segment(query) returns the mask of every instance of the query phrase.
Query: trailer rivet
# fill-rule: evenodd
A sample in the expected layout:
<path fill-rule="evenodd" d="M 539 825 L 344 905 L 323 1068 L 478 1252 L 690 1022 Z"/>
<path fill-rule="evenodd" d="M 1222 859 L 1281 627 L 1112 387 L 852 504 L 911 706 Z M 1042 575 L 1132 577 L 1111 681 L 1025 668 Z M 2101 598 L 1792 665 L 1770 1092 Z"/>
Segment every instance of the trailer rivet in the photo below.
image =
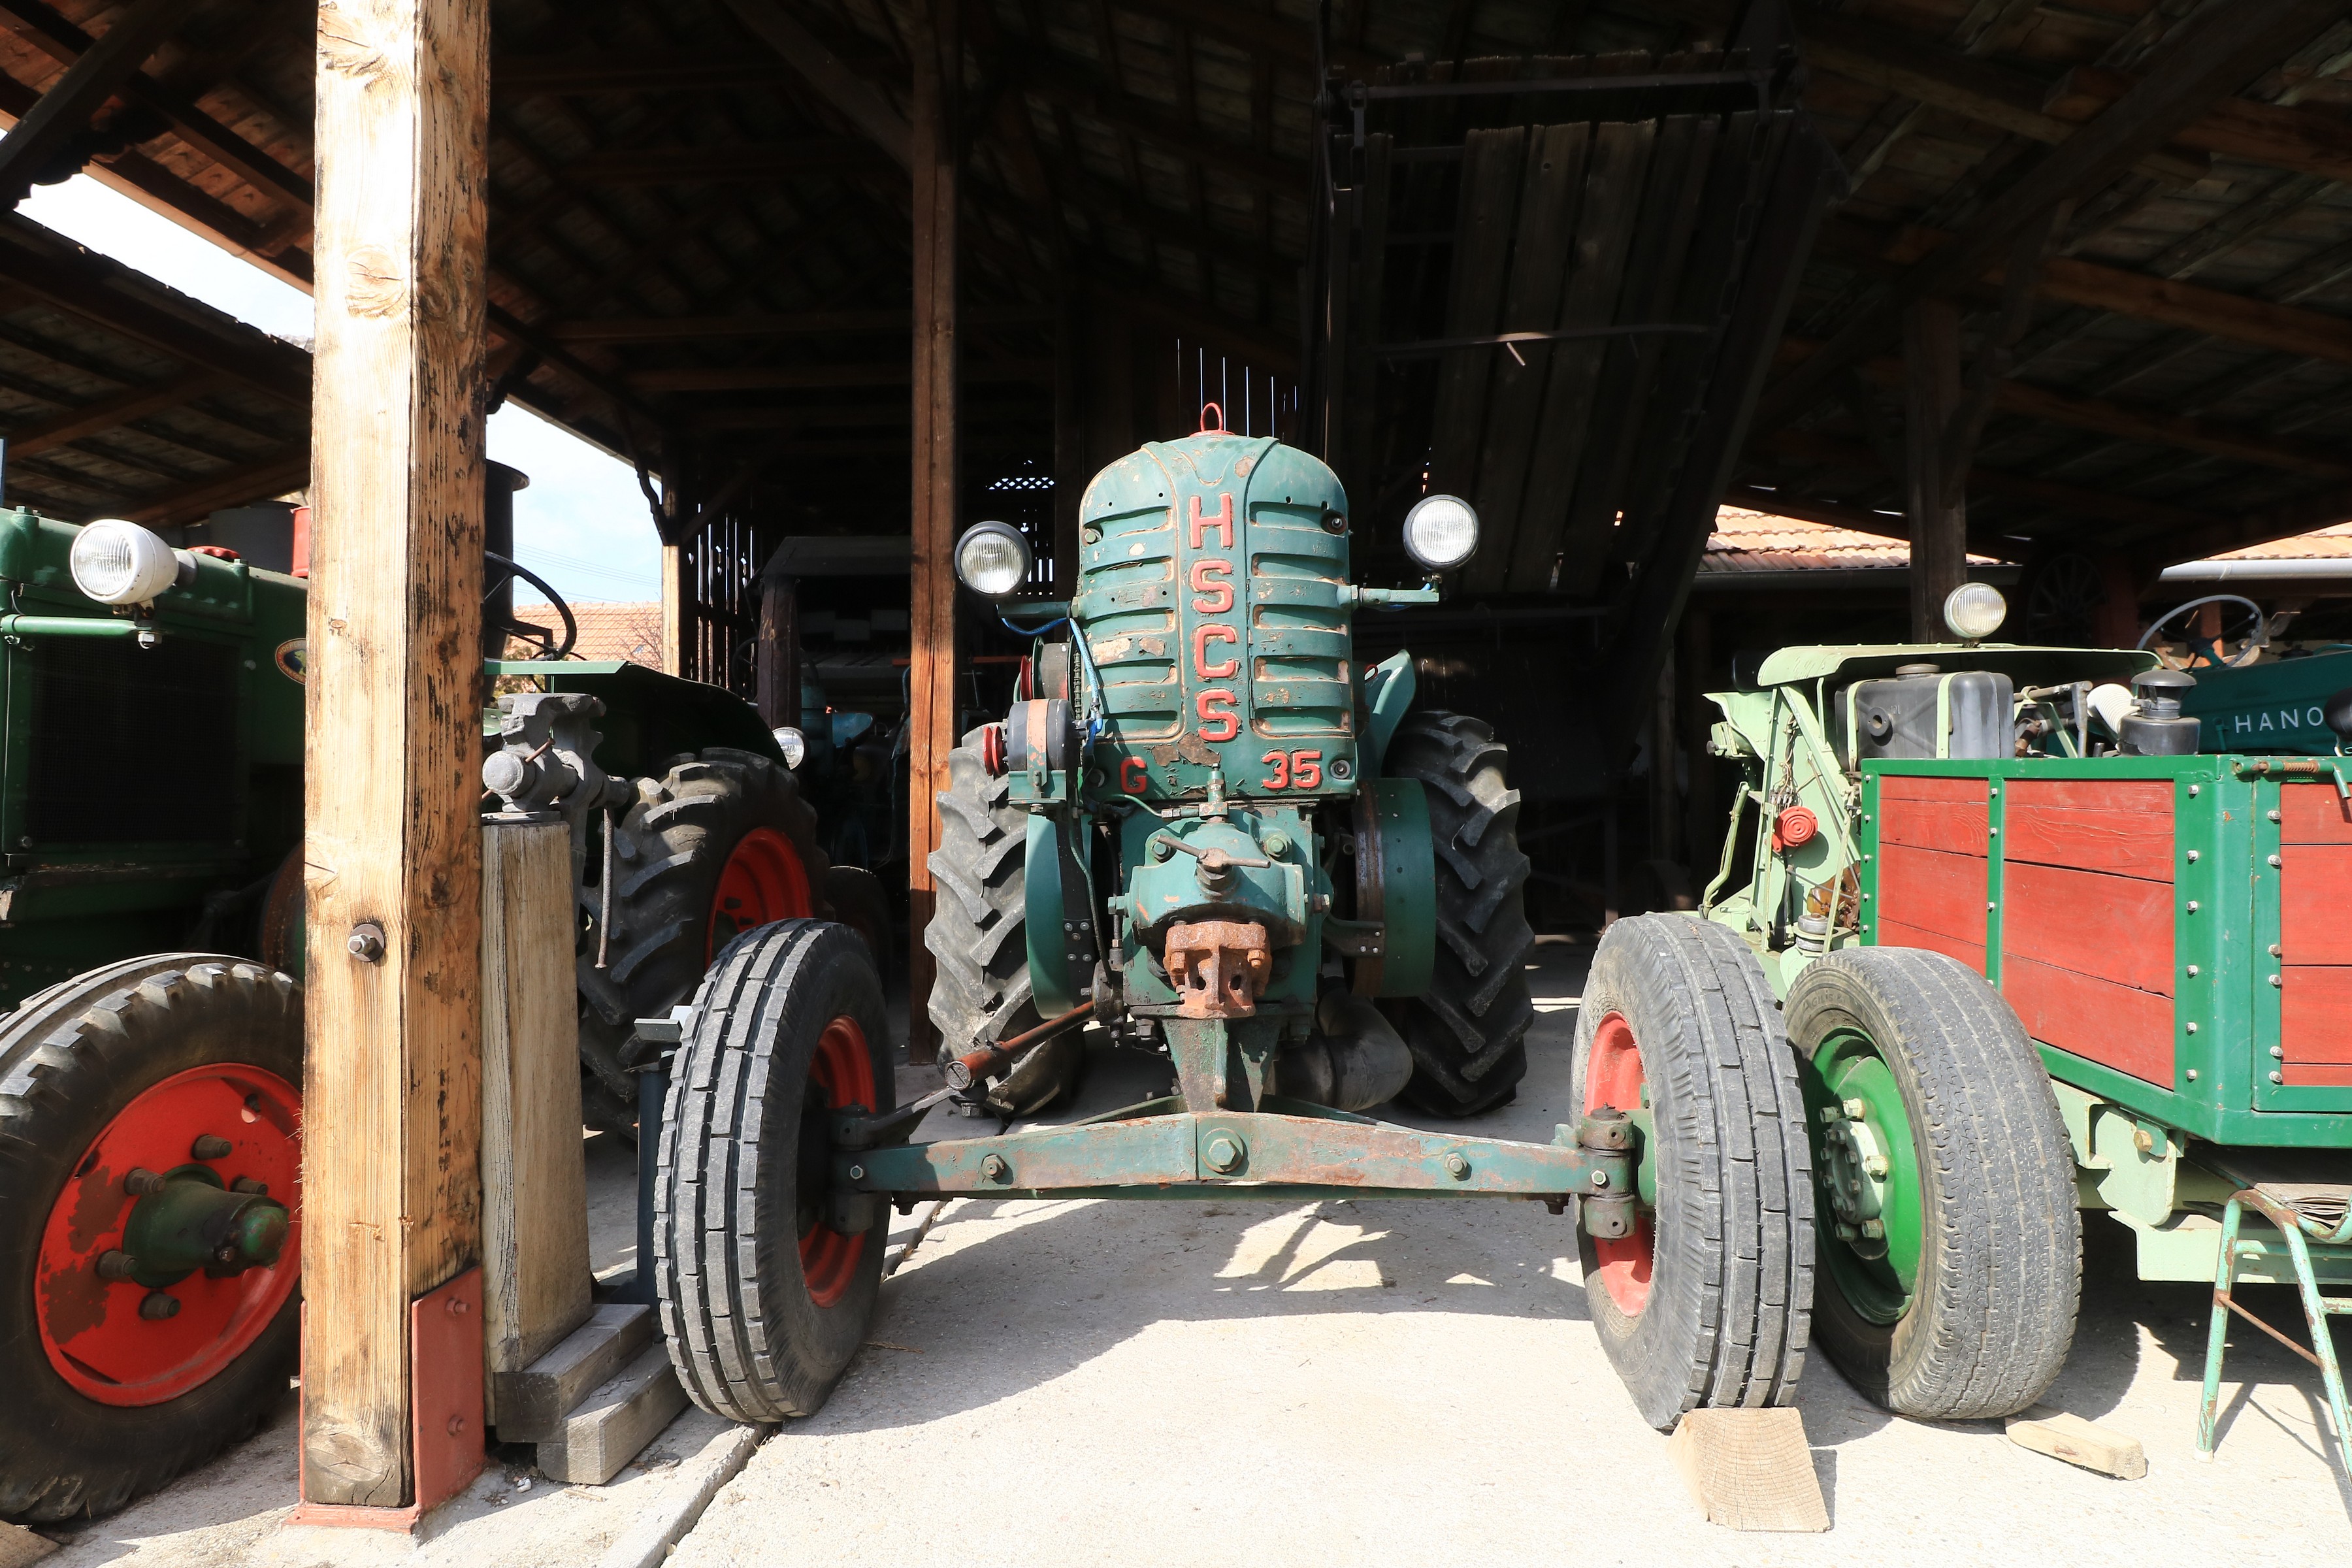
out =
<path fill-rule="evenodd" d="M 2268 952 L 2269 956 L 2275 958 L 2283 957 L 2283 949 L 2280 943 L 2273 943 L 2269 945 Z"/>
<path fill-rule="evenodd" d="M 2273 868 L 2280 868 L 2283 864 L 2282 856 L 2275 854 L 2268 856 L 2268 864 Z"/>
<path fill-rule="evenodd" d="M 2199 966 L 2195 964 L 2189 964 L 2186 970 L 2187 977 L 2193 978 L 2197 977 L 2200 972 Z"/>
<path fill-rule="evenodd" d="M 2191 900 L 2187 901 L 2186 906 L 2187 912 L 2191 913 L 2197 912 L 2199 909 L 2199 900 Z"/>
<path fill-rule="evenodd" d="M 2188 1081 L 2193 1082 L 2197 1080 L 2199 1074 L 2196 1068 L 2186 1069 L 2185 1077 Z"/>
<path fill-rule="evenodd" d="M 2274 973 L 2269 976 L 2269 983 L 2274 987 L 2282 986 L 2282 978 L 2280 974 Z"/>
<path fill-rule="evenodd" d="M 991 1152 L 982 1162 L 981 1169 L 982 1176 L 992 1181 L 1002 1181 L 1006 1178 L 1008 1168 L 1002 1157 Z"/>
<path fill-rule="evenodd" d="M 2198 1025 L 2194 1022 L 2188 1022 L 2185 1026 L 2187 1033 L 2192 1035 L 2198 1033 Z"/>
<path fill-rule="evenodd" d="M 2275 1045 L 2268 1048 L 2270 1056 L 2275 1059 L 2283 1059 L 2284 1055 L 2283 1047 Z"/>
<path fill-rule="evenodd" d="M 2273 1071 L 2267 1075 L 2269 1082 L 2274 1085 L 2283 1084 L 2283 1075 L 2277 1071 Z"/>
<path fill-rule="evenodd" d="M 2187 851 L 2186 859 L 2192 864 L 2200 860 L 2200 851 L 2192 848 Z"/>
<path fill-rule="evenodd" d="M 2274 808 L 2266 813 L 2268 820 L 2273 823 L 2282 822 L 2282 813 Z"/>
<path fill-rule="evenodd" d="M 1458 1152 L 1450 1152 L 1444 1156 L 1444 1164 L 1447 1173 L 1457 1179 L 1466 1178 L 1470 1171 L 1469 1162 Z M 1608 1177 L 1606 1171 L 1596 1171 L 1593 1174 L 1593 1184 L 1597 1187 L 1607 1186 Z"/>

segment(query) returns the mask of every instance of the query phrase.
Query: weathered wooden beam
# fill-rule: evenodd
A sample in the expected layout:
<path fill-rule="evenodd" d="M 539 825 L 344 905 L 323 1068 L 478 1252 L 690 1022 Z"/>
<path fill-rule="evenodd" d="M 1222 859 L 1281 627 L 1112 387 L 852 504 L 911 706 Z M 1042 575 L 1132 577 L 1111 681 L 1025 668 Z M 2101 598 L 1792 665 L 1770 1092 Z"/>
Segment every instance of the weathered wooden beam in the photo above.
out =
<path fill-rule="evenodd" d="M 194 0 L 137 0 L 79 57 L 0 142 L 0 204 L 12 205 L 25 199 L 32 185 L 89 126 L 94 117 L 184 17 Z"/>
<path fill-rule="evenodd" d="M 329 0 L 319 9 L 316 142 L 320 171 L 309 721 L 306 726 L 307 1018 L 302 1464 L 305 1500 L 313 1505 L 418 1506 L 412 1455 L 411 1303 L 470 1268 L 480 1252 L 480 1029 L 479 628 L 482 559 L 488 8 L 474 0 Z"/>
<path fill-rule="evenodd" d="M 1312 19 L 1261 11 L 1223 0 L 1126 0 L 1127 7 L 1136 13 L 1177 25 L 1200 36 L 1280 61 L 1312 78 L 1316 68 L 1314 24 Z M 1335 34 L 1329 41 L 1329 64 L 1366 72 L 1394 62 L 1389 58 Z"/>
<path fill-rule="evenodd" d="M 880 150 L 857 140 L 843 138 L 809 138 L 784 143 L 616 149 L 588 153 L 562 166 L 567 177 L 586 184 L 618 186 L 763 183 L 802 174 L 893 167 Z"/>
<path fill-rule="evenodd" d="M 1305 197 L 1307 165 L 1260 153 L 1244 142 L 1229 142 L 1196 131 L 1182 116 L 1129 95 L 1089 72 L 1041 53 L 1013 63 L 1013 85 L 1127 135 L 1149 142 L 1178 158 L 1198 163 L 1275 193 Z"/>
<path fill-rule="evenodd" d="M 781 59 L 740 51 L 648 49 L 577 51 L 546 54 L 498 55 L 492 61 L 493 97 L 500 103 L 537 96 L 656 92 L 777 85 L 802 79 Z"/>
<path fill-rule="evenodd" d="M 2352 479 L 2352 459 L 2336 448 L 2151 407 L 2083 395 L 2015 380 L 2002 380 L 1993 390 L 1993 406 L 2000 412 L 2136 441 L 2148 442 L 2321 478 Z M 1879 356 L 1857 366 L 1866 380 L 1894 388 L 1902 384 L 1902 361 L 1893 356 Z M 1783 359 L 1794 363 L 1818 345 L 1818 340 L 1783 339 Z"/>
<path fill-rule="evenodd" d="M 735 340 L 873 333 L 902 335 L 911 331 L 912 310 L 904 309 L 846 309 L 757 314 L 589 318 L 544 324 L 541 330 L 555 342 L 622 343 Z M 1039 326 L 1055 320 L 1051 307 L 1022 305 L 970 306 L 962 311 L 966 323 L 976 326 Z"/>
<path fill-rule="evenodd" d="M 909 1060 L 919 1064 L 933 1060 L 938 1041 L 926 1010 L 935 967 L 924 938 L 935 895 L 928 858 L 940 840 L 936 796 L 950 785 L 949 756 L 956 742 L 955 578 L 952 564 L 959 481 L 958 241 L 961 157 L 957 142 L 963 54 L 959 0 L 917 0 L 912 8 L 913 93 L 908 159 L 913 189 L 912 500 L 911 636 L 908 731 L 909 739 Z M 754 0 L 728 0 L 739 10 Z"/>
<path fill-rule="evenodd" d="M 1895 284 L 1860 306 L 1821 353 L 1766 393 L 1757 410 L 1755 427 L 1770 429 L 1795 418 L 1828 393 L 1834 374 L 1874 351 L 1894 328 L 1902 308 L 1916 300 L 1969 285 L 1990 270 L 2017 233 L 2061 202 L 2089 195 L 2130 169 L 2138 159 L 2172 140 L 2183 128 L 2336 17 L 2340 0 L 2235 0 L 2230 6 L 2210 8 L 2186 23 L 2149 71 L 2124 99 L 2054 149 L 1988 204 L 1968 228 L 1912 267 Z"/>
<path fill-rule="evenodd" d="M 630 385 L 645 391 L 698 393 L 869 387 L 920 384 L 921 370 L 897 363 L 823 363 L 817 364 L 729 367 L 687 367 L 631 372 L 627 377 Z M 1055 374 L 1051 360 L 963 363 L 958 378 L 966 384 L 1017 383 L 1050 384 Z"/>
<path fill-rule="evenodd" d="M 2084 517 L 2162 531 L 2194 531 L 2223 524 L 2227 520 L 2215 514 L 2126 494 L 2113 489 L 2049 479 L 1988 466 L 1979 461 L 1971 466 L 1966 480 L 1972 490 L 2008 497 Z M 1805 430 L 1784 429 L 1750 439 L 1749 452 L 1776 455 L 1860 474 L 1885 473 L 1879 456 L 1869 446 Z"/>
<path fill-rule="evenodd" d="M 1903 318 L 1905 501 L 1911 544 L 1909 591 L 1913 639 L 1930 643 L 1942 640 L 1941 608 L 1945 596 L 1966 581 L 1967 503 L 1963 476 L 1946 472 L 1954 457 L 1945 437 L 1962 402 L 1958 310 L 1947 300 L 1922 299 L 1907 306 Z"/>
<path fill-rule="evenodd" d="M 2234 96 L 2218 102 L 2208 113 L 2186 126 L 2177 140 L 2182 145 L 2271 167 L 2352 183 L 2352 125 L 2339 119 L 2295 107 L 2266 103 Z M 2044 107 L 2053 117 L 2074 123 L 2086 122 L 2123 98 L 2138 84 L 2131 73 L 2086 65 L 2072 70 L 2048 91 Z"/>
<path fill-rule="evenodd" d="M 80 405 L 24 426 L 6 436 L 6 451 L 11 458 L 32 456 L 180 405 L 220 385 L 225 378 L 209 369 L 190 372 L 158 384 L 136 386 Z"/>
<path fill-rule="evenodd" d="M 309 451 L 298 448 L 216 474 L 200 478 L 164 495 L 115 513 L 135 522 L 165 525 L 198 521 L 217 509 L 278 497 L 303 488 L 311 469 Z"/>
<path fill-rule="evenodd" d="M 772 0 L 721 0 L 725 5 L 749 31 L 770 46 L 821 98 L 862 134 L 886 152 L 900 168 L 913 170 L 918 157 L 908 115 L 903 114 L 882 89 L 858 70 L 826 41 Z M 959 55 L 956 74 L 961 78 L 961 58 Z"/>

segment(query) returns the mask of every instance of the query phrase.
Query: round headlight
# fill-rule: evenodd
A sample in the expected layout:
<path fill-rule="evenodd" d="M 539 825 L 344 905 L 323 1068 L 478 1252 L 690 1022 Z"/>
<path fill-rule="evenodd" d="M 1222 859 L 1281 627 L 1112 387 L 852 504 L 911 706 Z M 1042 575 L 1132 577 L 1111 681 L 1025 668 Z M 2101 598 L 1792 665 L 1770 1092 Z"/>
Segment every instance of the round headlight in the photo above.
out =
<path fill-rule="evenodd" d="M 109 519 L 93 521 L 79 531 L 69 549 L 69 572 L 78 588 L 93 600 L 110 605 L 149 602 L 177 582 L 182 565 L 177 552 L 156 533 L 128 521 Z"/>
<path fill-rule="evenodd" d="M 1474 509 L 1465 501 L 1451 495 L 1432 494 L 1418 501 L 1407 513 L 1403 524 L 1403 542 L 1408 553 L 1423 567 L 1433 572 L 1451 570 L 1463 564 L 1475 552 L 1478 541 L 1478 520 Z"/>
<path fill-rule="evenodd" d="M 1944 601 L 1943 618 L 1949 630 L 1962 642 L 1976 642 L 1990 636 L 2003 624 L 2007 608 L 2005 600 L 1997 589 L 1984 583 L 1967 583 L 1953 590 Z"/>
<path fill-rule="evenodd" d="M 960 580 L 973 591 L 993 599 L 1014 593 L 1028 575 L 1032 554 L 1026 539 L 1013 527 L 999 521 L 982 521 L 969 529 L 956 544 L 955 568 Z"/>
<path fill-rule="evenodd" d="M 796 770 L 805 759 L 806 752 L 805 737 L 799 729 L 788 726 L 775 728 L 772 732 L 788 769 Z"/>

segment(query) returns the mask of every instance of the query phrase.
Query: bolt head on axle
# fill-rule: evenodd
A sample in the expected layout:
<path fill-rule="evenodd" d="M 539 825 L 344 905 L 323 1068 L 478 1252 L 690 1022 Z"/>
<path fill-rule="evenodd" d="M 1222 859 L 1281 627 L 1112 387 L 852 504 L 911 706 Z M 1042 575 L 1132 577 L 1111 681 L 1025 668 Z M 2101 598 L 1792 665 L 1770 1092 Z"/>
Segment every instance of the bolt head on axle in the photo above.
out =
<path fill-rule="evenodd" d="M 1220 1131 L 1210 1139 L 1205 1149 L 1205 1156 L 1211 1167 L 1220 1173 L 1232 1173 L 1243 1163 L 1245 1151 L 1239 1139 L 1228 1132 Z"/>

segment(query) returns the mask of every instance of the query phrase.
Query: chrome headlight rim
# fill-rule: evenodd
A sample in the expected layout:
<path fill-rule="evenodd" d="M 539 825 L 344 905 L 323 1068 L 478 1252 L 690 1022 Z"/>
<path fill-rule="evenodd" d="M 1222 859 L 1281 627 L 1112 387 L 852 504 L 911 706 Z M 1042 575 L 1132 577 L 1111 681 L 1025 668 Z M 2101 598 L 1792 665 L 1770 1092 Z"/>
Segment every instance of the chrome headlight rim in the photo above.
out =
<path fill-rule="evenodd" d="M 992 600 L 1005 598 L 1017 592 L 1027 580 L 1034 561 L 1028 539 L 1014 526 L 996 520 L 972 523 L 958 539 L 953 552 L 953 565 L 958 581 L 970 591 Z M 968 558 L 975 547 L 984 547 L 993 541 L 1009 547 L 1018 566 L 1001 588 L 991 584 L 991 581 L 981 581 Z"/>
<path fill-rule="evenodd" d="M 1464 497 L 1440 492 L 1424 496 L 1406 512 L 1402 531 L 1403 546 L 1409 555 L 1425 571 L 1439 573 L 1458 569 L 1475 556 L 1480 542 L 1480 521 L 1475 508 Z M 1428 532 L 1433 528 L 1451 523 L 1457 527 L 1466 521 L 1467 543 L 1455 554 L 1448 555 L 1429 548 Z"/>
<path fill-rule="evenodd" d="M 1978 643 L 1992 636 L 2005 622 L 2009 608 L 2005 598 L 1994 585 L 1980 581 L 1961 584 L 1948 594 L 1940 610 L 1947 629 L 1962 643 Z"/>

